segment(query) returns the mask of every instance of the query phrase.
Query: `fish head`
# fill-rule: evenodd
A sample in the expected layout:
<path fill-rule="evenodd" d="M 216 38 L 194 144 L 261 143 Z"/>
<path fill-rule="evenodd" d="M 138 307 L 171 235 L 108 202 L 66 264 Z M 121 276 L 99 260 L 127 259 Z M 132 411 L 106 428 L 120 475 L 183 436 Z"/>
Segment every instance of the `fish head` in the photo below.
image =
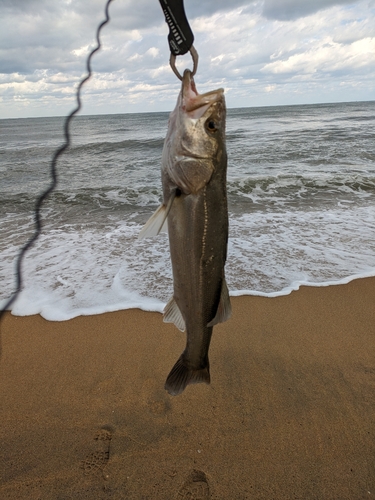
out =
<path fill-rule="evenodd" d="M 185 70 L 182 82 L 182 86 L 180 94 L 179 111 L 180 126 L 183 134 L 182 138 L 185 145 L 191 144 L 195 153 L 200 153 L 203 157 L 209 153 L 213 156 L 217 151 L 220 141 L 225 141 L 225 123 L 226 111 L 224 93 L 222 88 L 202 94 L 197 92 L 194 80 L 191 74 L 190 70 Z"/>
<path fill-rule="evenodd" d="M 190 70 L 185 70 L 182 81 L 181 89 L 175 110 L 171 113 L 165 148 L 165 153 L 167 157 L 165 162 L 168 174 L 173 183 L 185 194 L 196 193 L 209 182 L 214 171 L 220 163 L 220 158 L 223 154 L 226 159 L 225 146 L 225 127 L 226 109 L 223 89 L 219 89 L 202 94 L 198 93 Z"/>

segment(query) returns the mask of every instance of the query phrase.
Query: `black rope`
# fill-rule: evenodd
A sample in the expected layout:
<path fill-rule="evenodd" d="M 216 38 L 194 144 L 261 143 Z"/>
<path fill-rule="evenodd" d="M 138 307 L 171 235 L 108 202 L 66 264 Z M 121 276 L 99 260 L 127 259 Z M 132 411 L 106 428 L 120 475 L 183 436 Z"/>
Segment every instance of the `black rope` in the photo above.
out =
<path fill-rule="evenodd" d="M 40 212 L 43 203 L 57 186 L 58 179 L 56 167 L 57 161 L 62 154 L 70 145 L 70 133 L 69 129 L 71 121 L 81 108 L 81 102 L 80 93 L 83 86 L 90 78 L 92 74 L 91 65 L 91 60 L 94 54 L 101 48 L 100 35 L 101 30 L 109 21 L 109 5 L 114 0 L 107 0 L 105 8 L 105 19 L 97 28 L 96 35 L 97 45 L 88 56 L 86 63 L 88 75 L 82 79 L 78 86 L 76 93 L 77 107 L 65 118 L 64 129 L 65 143 L 55 151 L 51 161 L 50 168 L 51 184 L 41 195 L 37 200 L 34 213 L 35 223 L 35 232 L 33 235 L 20 251 L 16 261 L 16 290 L 0 311 L 0 322 L 3 317 L 7 309 L 9 309 L 18 296 L 22 288 L 22 263 L 26 252 L 29 250 L 39 237 L 42 231 L 42 222 Z"/>

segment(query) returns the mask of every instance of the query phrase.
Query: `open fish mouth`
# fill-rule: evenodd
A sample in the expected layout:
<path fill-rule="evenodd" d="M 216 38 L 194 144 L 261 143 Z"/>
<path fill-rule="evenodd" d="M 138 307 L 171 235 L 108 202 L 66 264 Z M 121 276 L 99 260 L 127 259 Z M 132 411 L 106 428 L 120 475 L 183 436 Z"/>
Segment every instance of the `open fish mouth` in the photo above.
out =
<path fill-rule="evenodd" d="M 195 83 L 190 70 L 186 69 L 183 76 L 182 83 L 182 110 L 188 114 L 190 118 L 197 119 L 201 118 L 210 106 L 216 102 L 220 101 L 223 97 L 224 89 L 220 88 L 203 94 L 199 94 L 196 88 Z"/>

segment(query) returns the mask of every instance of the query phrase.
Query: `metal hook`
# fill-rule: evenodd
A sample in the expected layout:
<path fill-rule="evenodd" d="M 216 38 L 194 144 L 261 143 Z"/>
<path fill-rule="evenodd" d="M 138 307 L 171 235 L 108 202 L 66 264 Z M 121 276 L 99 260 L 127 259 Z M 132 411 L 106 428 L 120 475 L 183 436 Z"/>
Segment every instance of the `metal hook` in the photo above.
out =
<path fill-rule="evenodd" d="M 193 63 L 193 70 L 191 74 L 193 76 L 195 75 L 197 70 L 199 57 L 197 52 L 193 45 L 192 45 L 189 51 L 192 57 Z M 177 69 L 175 63 L 176 65 L 176 55 L 172 54 L 171 53 L 170 60 L 170 65 L 173 71 L 178 78 L 182 81 L 183 78 Z"/>

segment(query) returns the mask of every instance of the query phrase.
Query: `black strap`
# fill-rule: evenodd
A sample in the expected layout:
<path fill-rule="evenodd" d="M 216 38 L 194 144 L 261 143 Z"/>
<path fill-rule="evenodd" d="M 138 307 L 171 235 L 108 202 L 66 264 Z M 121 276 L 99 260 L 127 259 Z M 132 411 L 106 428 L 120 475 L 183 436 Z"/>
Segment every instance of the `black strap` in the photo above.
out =
<path fill-rule="evenodd" d="M 173 55 L 183 55 L 189 51 L 194 41 L 194 36 L 187 20 L 183 4 L 183 0 L 159 0 L 161 6 L 163 10 L 169 29 L 168 42 L 169 42 L 170 50 Z"/>

